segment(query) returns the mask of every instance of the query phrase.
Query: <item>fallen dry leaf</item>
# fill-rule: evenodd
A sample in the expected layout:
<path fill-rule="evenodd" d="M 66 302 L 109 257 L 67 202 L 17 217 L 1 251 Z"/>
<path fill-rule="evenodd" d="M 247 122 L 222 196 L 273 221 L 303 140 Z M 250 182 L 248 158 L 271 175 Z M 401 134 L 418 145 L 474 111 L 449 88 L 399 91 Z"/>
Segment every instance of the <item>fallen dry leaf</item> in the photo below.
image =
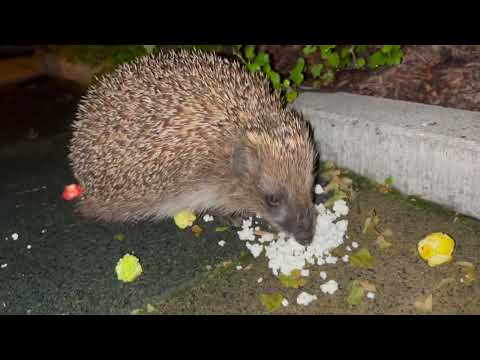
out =
<path fill-rule="evenodd" d="M 374 259 L 371 255 L 368 249 L 364 248 L 363 248 L 353 255 L 350 256 L 350 265 L 354 267 L 371 268 L 372 268 L 374 263 Z"/>
<path fill-rule="evenodd" d="M 423 300 L 421 299 L 415 301 L 414 305 L 417 310 L 424 312 L 432 312 L 433 302 L 433 295 L 431 294 L 424 299 Z"/>
<path fill-rule="evenodd" d="M 203 229 L 198 225 L 193 225 L 192 228 L 192 232 L 196 237 L 200 236 L 200 235 L 203 231 Z"/>
<path fill-rule="evenodd" d="M 347 302 L 348 304 L 353 306 L 358 305 L 362 303 L 364 299 L 365 290 L 364 289 L 358 281 L 354 281 L 350 284 L 349 288 L 350 288 L 349 294 L 347 298 Z"/>
<path fill-rule="evenodd" d="M 384 235 L 381 235 L 377 237 L 376 242 L 377 246 L 381 249 L 384 249 L 389 248 L 392 244 L 386 240 Z"/>
<path fill-rule="evenodd" d="M 367 292 L 371 292 L 375 293 L 376 292 L 376 288 L 375 284 L 373 284 L 367 281 L 360 281 L 359 283 Z"/>

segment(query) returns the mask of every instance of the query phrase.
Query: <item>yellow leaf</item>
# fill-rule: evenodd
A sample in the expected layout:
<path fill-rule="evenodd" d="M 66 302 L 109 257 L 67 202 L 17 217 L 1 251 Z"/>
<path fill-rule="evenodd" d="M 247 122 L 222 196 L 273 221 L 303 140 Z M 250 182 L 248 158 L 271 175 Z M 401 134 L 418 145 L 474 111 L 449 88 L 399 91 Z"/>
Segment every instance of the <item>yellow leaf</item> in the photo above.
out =
<path fill-rule="evenodd" d="M 121 233 L 119 233 L 114 236 L 114 240 L 118 241 L 122 241 L 125 240 L 125 235 Z"/>
<path fill-rule="evenodd" d="M 269 295 L 265 294 L 262 294 L 260 298 L 261 302 L 269 312 L 273 312 L 277 310 L 282 306 L 283 296 L 279 294 L 273 294 Z"/>
<path fill-rule="evenodd" d="M 196 219 L 195 215 L 192 211 L 188 210 L 184 210 L 186 211 L 182 211 L 175 215 L 174 220 L 176 225 L 181 229 L 185 229 L 193 225 L 193 223 Z"/>
<path fill-rule="evenodd" d="M 142 274 L 143 270 L 138 258 L 132 255 L 128 254 L 118 261 L 115 269 L 119 280 L 125 282 L 131 282 L 135 280 L 139 276 Z"/>
<path fill-rule="evenodd" d="M 428 261 L 429 266 L 433 267 L 439 265 L 449 262 L 452 258 L 452 254 L 454 250 L 455 245 L 455 241 L 448 235 L 444 233 L 434 233 L 429 235 L 422 240 L 418 244 L 418 251 L 422 259 Z"/>
<path fill-rule="evenodd" d="M 286 287 L 289 288 L 293 288 L 297 289 L 305 285 L 306 281 L 305 280 L 301 275 L 301 271 L 299 270 L 293 270 L 289 276 L 282 274 L 280 274 L 279 279 L 282 284 Z"/>

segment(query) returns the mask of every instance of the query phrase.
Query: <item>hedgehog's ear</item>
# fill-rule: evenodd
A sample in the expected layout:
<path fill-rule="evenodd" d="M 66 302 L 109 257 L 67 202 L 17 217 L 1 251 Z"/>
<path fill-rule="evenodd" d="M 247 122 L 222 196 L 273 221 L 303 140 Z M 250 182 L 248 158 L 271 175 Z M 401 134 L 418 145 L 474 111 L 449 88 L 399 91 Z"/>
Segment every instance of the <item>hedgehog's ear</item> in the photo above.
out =
<path fill-rule="evenodd" d="M 260 168 L 260 162 L 256 150 L 250 146 L 243 143 L 234 145 L 231 159 L 232 163 L 232 168 L 235 175 L 243 178 L 254 179 L 258 176 Z"/>

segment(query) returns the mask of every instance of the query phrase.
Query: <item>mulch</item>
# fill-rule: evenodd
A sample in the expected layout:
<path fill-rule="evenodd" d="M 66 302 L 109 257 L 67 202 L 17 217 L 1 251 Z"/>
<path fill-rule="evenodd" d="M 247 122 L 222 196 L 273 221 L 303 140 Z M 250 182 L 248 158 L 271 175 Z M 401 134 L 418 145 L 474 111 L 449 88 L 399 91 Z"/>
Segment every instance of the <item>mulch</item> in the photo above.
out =
<path fill-rule="evenodd" d="M 460 45 L 407 45 L 402 48 L 405 55 L 402 64 L 377 70 L 348 70 L 337 73 L 335 82 L 322 89 L 328 91 L 342 91 L 362 95 L 387 98 L 474 111 L 480 111 L 480 51 L 476 46 Z M 301 54 L 304 45 L 261 45 L 259 50 L 266 50 L 271 54 L 273 66 L 283 75 L 287 75 Z M 307 77 L 305 85 L 313 84 L 313 79 Z"/>

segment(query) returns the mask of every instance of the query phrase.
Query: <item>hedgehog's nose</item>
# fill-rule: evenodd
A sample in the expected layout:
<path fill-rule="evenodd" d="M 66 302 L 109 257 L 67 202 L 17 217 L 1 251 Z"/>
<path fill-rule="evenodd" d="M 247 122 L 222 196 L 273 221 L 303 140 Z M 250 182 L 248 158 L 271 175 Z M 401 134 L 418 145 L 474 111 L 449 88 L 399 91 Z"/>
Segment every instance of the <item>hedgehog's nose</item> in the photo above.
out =
<path fill-rule="evenodd" d="M 313 240 L 315 224 L 314 218 L 314 214 L 312 209 L 308 209 L 304 212 L 299 214 L 297 218 L 297 230 L 294 234 L 295 240 L 302 245 L 306 246 L 311 244 Z"/>

